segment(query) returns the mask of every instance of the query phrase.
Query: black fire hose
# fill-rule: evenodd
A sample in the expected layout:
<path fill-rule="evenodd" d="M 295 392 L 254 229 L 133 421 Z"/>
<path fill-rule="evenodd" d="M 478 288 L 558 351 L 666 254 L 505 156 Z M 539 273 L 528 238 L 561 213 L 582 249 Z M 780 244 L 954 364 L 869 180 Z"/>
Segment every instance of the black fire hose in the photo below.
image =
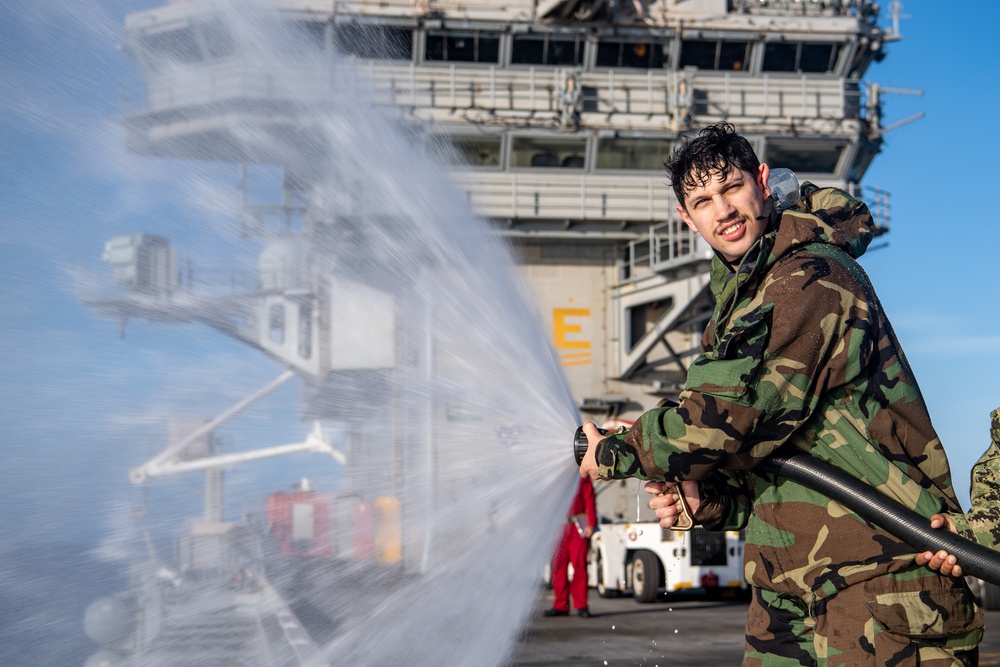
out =
<path fill-rule="evenodd" d="M 913 547 L 919 552 L 944 550 L 955 556 L 965 575 L 973 576 L 993 584 L 1000 585 L 1000 553 L 944 529 L 932 529 L 927 518 L 842 471 L 804 452 L 789 454 L 774 454 L 758 464 L 758 468 L 796 481 L 838 502 L 887 532 Z"/>
<path fill-rule="evenodd" d="M 990 583 L 1000 586 L 1000 553 L 944 529 L 931 529 L 928 519 L 844 472 L 804 452 L 797 452 L 792 454 L 774 454 L 757 464 L 758 469 L 794 480 L 840 503 L 863 518 L 908 544 L 919 552 L 944 550 L 955 556 L 965 575 L 973 576 Z M 586 451 L 586 437 L 580 428 L 574 440 L 574 453 L 579 465 Z"/>

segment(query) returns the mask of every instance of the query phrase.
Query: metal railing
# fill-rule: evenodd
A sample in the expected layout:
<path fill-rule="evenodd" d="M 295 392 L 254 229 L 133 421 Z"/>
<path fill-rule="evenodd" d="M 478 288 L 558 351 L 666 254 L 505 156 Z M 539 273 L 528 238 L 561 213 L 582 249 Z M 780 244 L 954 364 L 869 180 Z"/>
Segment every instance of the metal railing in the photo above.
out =
<path fill-rule="evenodd" d="M 743 119 L 754 122 L 765 122 L 769 119 L 853 119 L 862 117 L 862 95 L 858 82 L 826 76 L 815 75 L 785 76 L 767 74 L 751 78 L 741 75 L 726 73 L 722 75 L 706 75 L 694 77 L 689 85 L 691 91 L 690 114 L 697 124 L 723 118 L 732 120 Z"/>
<path fill-rule="evenodd" d="M 622 114 L 664 118 L 666 126 L 688 118 L 697 124 L 720 118 L 775 119 L 841 119 L 861 117 L 863 110 L 858 82 L 823 75 L 749 75 L 712 72 L 651 70 L 644 73 L 594 72 L 541 67 L 513 68 L 461 66 L 423 66 L 363 61 L 361 70 L 374 85 L 376 102 L 411 108 L 452 112 L 457 109 L 482 109 L 505 114 L 558 114 L 563 106 L 567 78 L 574 74 L 581 94 L 576 109 L 582 114 Z M 127 118 L 204 106 L 209 114 L 219 103 L 275 104 L 307 114 L 320 110 L 319 104 L 334 98 L 356 71 L 342 66 L 304 64 L 293 71 L 263 71 L 232 60 L 149 74 L 141 94 L 131 89 L 122 96 L 122 114 Z"/>
<path fill-rule="evenodd" d="M 371 16 L 391 16 L 410 15 L 417 13 L 446 16 L 449 21 L 458 21 L 471 19 L 508 21 L 513 20 L 525 21 L 534 19 L 536 14 L 536 3 L 531 0 L 507 0 L 500 2 L 493 0 L 338 0 L 334 5 L 333 14 L 363 14 Z"/>
<path fill-rule="evenodd" d="M 650 273 L 663 273 L 676 268 L 687 265 L 697 260 L 709 258 L 702 250 L 702 246 L 699 242 L 699 236 L 680 220 L 674 219 L 650 227 L 645 238 L 629 241 L 626 257 L 620 272 L 621 279 L 628 281 L 638 279 Z M 640 267 L 647 270 L 639 271 Z"/>
<path fill-rule="evenodd" d="M 308 209 L 305 205 L 297 206 L 282 204 L 265 204 L 244 202 L 239 217 L 239 231 L 242 236 L 261 236 L 299 232 L 303 229 L 305 217 Z"/>
<path fill-rule="evenodd" d="M 260 291 L 260 280 L 258 271 L 249 262 L 235 263 L 229 267 L 215 268 L 208 264 L 197 265 L 182 253 L 174 267 L 176 282 L 167 289 L 160 292 L 145 290 L 147 294 L 168 294 L 186 292 L 199 292 L 205 294 L 242 294 Z M 75 277 L 77 295 L 84 301 L 123 295 L 133 290 L 119 283 L 111 276 L 110 269 L 105 265 L 100 267 L 82 266 L 77 268 Z"/>
<path fill-rule="evenodd" d="M 468 193 L 478 213 L 487 217 L 519 219 L 533 218 L 650 223 L 665 219 L 669 214 L 671 199 L 664 195 L 663 176 L 602 175 L 582 173 L 575 175 L 559 173 L 559 169 L 546 170 L 543 174 L 538 168 L 532 171 L 512 172 L 463 171 L 454 174 L 455 182 Z"/>
<path fill-rule="evenodd" d="M 581 95 L 577 108 L 582 113 L 664 116 L 673 121 L 691 115 L 697 122 L 720 118 L 841 119 L 861 117 L 862 95 L 857 82 L 841 78 L 818 75 L 760 75 L 708 72 L 650 70 L 644 73 L 624 73 L 618 69 L 604 72 L 576 72 Z M 445 67 L 368 63 L 365 69 L 379 90 L 388 92 L 388 100 L 405 107 L 448 110 L 476 108 L 505 113 L 559 111 L 565 78 L 572 70 L 532 67 L 521 69 L 459 67 L 453 64 Z"/>
<path fill-rule="evenodd" d="M 867 204 L 874 220 L 877 235 L 888 232 L 891 219 L 891 192 L 872 186 L 865 186 L 853 183 L 849 189 L 852 196 L 860 198 Z"/>
<path fill-rule="evenodd" d="M 810 16 L 855 16 L 863 18 L 873 19 L 878 16 L 880 9 L 880 4 L 871 0 L 735 0 L 733 4 L 735 10 L 747 13 L 774 15 L 783 15 L 796 14 Z"/>
<path fill-rule="evenodd" d="M 348 80 L 356 78 L 356 73 L 352 68 L 320 64 L 301 63 L 294 67 L 263 69 L 242 61 L 225 60 L 180 67 L 171 67 L 148 74 L 137 90 L 136 83 L 123 88 L 121 96 L 121 113 L 126 118 L 147 114 L 167 112 L 201 106 L 211 107 L 220 103 L 243 101 L 258 104 L 262 102 L 305 107 L 332 99 L 349 85 L 353 93 L 360 94 L 362 90 Z M 260 111 L 271 111 L 275 107 L 259 106 Z"/>

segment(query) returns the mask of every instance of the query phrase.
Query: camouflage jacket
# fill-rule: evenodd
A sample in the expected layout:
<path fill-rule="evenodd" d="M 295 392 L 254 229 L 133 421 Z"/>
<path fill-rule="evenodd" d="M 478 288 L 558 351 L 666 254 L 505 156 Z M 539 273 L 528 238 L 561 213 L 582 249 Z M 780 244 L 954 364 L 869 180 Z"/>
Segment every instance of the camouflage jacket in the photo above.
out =
<path fill-rule="evenodd" d="M 1000 408 L 991 412 L 991 444 L 972 469 L 970 490 L 971 510 L 966 514 L 951 514 L 950 516 L 960 534 L 990 548 L 1000 550 Z"/>
<path fill-rule="evenodd" d="M 679 406 L 650 409 L 628 431 L 606 437 L 596 449 L 601 477 L 670 480 L 701 479 L 702 505 L 695 520 L 716 530 L 746 528 L 746 578 L 756 586 L 809 599 L 825 597 L 854 583 L 913 568 L 913 549 L 831 500 L 797 483 L 754 470 L 755 464 L 782 446 L 810 452 L 926 516 L 958 508 L 946 458 L 913 375 L 866 274 L 856 262 L 873 237 L 874 225 L 865 204 L 836 189 L 819 189 L 806 182 L 798 207 L 772 216 L 768 229 L 735 271 L 717 258 L 713 264 L 711 288 L 717 304 L 702 341 L 703 353 L 692 363 Z M 914 575 L 935 576 L 928 569 Z"/>

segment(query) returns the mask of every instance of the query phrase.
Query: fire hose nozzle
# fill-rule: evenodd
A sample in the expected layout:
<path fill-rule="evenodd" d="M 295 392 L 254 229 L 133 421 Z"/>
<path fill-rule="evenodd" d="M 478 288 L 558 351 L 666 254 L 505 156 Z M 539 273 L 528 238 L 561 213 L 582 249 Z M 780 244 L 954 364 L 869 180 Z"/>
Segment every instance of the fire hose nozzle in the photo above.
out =
<path fill-rule="evenodd" d="M 577 428 L 575 433 L 573 446 L 574 450 L 574 455 L 577 465 L 581 465 L 589 445 L 587 436 L 582 426 Z M 606 435 L 610 432 L 605 429 L 597 428 L 598 432 L 602 435 Z"/>

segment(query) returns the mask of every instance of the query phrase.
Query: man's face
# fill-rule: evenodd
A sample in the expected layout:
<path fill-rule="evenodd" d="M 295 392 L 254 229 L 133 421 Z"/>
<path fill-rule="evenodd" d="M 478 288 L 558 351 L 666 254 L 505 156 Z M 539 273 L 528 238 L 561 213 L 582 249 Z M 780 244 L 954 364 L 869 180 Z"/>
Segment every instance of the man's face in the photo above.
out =
<path fill-rule="evenodd" d="M 702 236 L 708 244 L 730 263 L 736 264 L 764 232 L 768 220 L 757 220 L 763 214 L 766 198 L 771 194 L 767 184 L 769 169 L 766 164 L 761 164 L 755 175 L 732 167 L 726 174 L 715 174 L 708 183 L 696 187 L 685 194 L 683 205 L 677 205 L 677 212 L 691 229 Z"/>

